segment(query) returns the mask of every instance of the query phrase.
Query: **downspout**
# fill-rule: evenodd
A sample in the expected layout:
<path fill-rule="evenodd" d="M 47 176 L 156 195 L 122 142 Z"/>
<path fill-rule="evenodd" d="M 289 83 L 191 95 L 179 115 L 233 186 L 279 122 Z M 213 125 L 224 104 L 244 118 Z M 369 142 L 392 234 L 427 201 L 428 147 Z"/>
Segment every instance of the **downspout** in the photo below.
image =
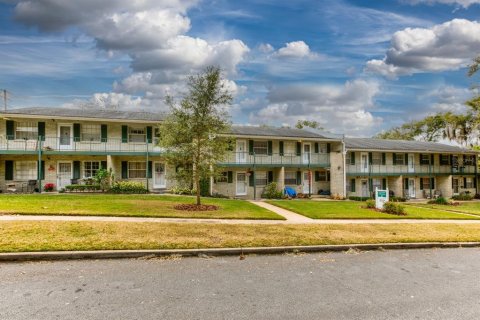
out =
<path fill-rule="evenodd" d="M 37 170 L 38 188 L 38 192 L 41 193 L 42 187 L 42 178 L 41 180 L 42 172 L 42 137 L 40 136 L 38 136 L 38 159 Z"/>
<path fill-rule="evenodd" d="M 253 165 L 253 179 L 254 195 L 254 200 L 256 200 L 256 156 L 254 151 L 253 156 L 254 160 Z"/>
<path fill-rule="evenodd" d="M 148 192 L 149 190 L 149 177 L 150 173 L 149 160 L 149 155 L 148 142 L 148 138 L 146 141 L 146 169 L 147 167 L 146 174 L 146 188 Z"/>

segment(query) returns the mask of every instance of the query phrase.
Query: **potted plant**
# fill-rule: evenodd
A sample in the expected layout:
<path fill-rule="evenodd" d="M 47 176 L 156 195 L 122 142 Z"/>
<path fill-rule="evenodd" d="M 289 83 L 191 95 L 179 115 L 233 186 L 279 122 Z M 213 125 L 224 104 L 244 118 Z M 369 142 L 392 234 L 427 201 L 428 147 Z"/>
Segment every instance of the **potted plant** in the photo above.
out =
<path fill-rule="evenodd" d="M 45 187 L 43 188 L 45 192 L 52 192 L 54 190 L 55 186 L 53 183 L 47 183 L 43 186 Z"/>

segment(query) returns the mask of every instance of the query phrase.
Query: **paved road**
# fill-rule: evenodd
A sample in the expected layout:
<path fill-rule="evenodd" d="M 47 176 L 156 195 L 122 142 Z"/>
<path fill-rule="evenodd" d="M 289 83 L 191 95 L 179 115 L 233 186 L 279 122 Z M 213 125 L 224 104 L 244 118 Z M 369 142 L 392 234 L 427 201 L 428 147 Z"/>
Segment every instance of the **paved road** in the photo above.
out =
<path fill-rule="evenodd" d="M 0 264 L 0 319 L 233 319 L 480 319 L 480 249 L 449 249 L 348 253 L 263 256 L 247 256 L 244 261 L 236 257 L 214 258 L 189 258 L 165 260 L 120 260 L 18 263 Z"/>

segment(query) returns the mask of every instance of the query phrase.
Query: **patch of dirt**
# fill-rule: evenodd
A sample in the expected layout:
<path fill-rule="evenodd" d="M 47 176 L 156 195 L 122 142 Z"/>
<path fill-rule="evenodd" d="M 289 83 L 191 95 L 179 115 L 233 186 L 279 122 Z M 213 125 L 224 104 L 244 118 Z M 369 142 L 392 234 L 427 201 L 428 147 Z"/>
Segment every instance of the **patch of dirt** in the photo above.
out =
<path fill-rule="evenodd" d="M 219 207 L 214 205 L 205 205 L 187 204 L 178 204 L 174 206 L 174 209 L 178 210 L 189 211 L 214 211 L 219 209 Z"/>

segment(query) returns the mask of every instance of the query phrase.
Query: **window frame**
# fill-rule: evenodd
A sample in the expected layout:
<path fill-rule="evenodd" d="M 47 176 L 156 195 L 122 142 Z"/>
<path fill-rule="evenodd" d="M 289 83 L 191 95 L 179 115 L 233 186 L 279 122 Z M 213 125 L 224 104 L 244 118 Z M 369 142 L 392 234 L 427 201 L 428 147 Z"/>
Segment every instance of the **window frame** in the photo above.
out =
<path fill-rule="evenodd" d="M 297 172 L 295 171 L 285 171 L 284 174 L 284 185 L 297 185 Z M 294 177 L 291 178 L 286 176 L 290 174 Z M 294 181 L 293 182 L 293 183 L 290 182 Z"/>
<path fill-rule="evenodd" d="M 138 126 L 128 126 L 128 142 L 131 143 L 146 143 L 147 139 L 147 131 L 145 125 L 144 127 Z M 132 140 L 132 137 L 142 137 L 143 135 L 143 141 L 136 141 Z M 132 131 L 143 131 L 143 133 L 132 133 Z"/>
<path fill-rule="evenodd" d="M 382 182 L 383 184 L 382 178 L 372 178 L 372 191 L 373 191 L 377 190 L 375 189 L 376 187 L 380 190 L 382 190 Z"/>
<path fill-rule="evenodd" d="M 19 180 L 23 181 L 30 180 L 37 180 L 38 172 L 38 162 L 36 161 L 30 161 L 26 160 L 28 161 L 14 161 L 15 165 L 14 172 L 14 180 Z M 24 164 L 29 164 L 29 165 L 33 164 L 33 169 L 29 169 L 33 171 L 27 174 L 30 174 L 28 175 L 21 175 L 20 173 L 19 166 L 22 165 L 26 165 Z"/>
<path fill-rule="evenodd" d="M 128 179 L 145 179 L 147 176 L 147 163 L 144 161 L 128 161 L 127 172 Z M 130 165 L 135 163 L 136 164 L 141 164 L 146 168 L 131 168 Z M 136 172 L 136 173 L 134 178 L 131 174 L 131 170 L 132 171 Z M 141 172 L 143 172 L 141 171 L 143 171 L 146 173 L 142 175 L 138 173 Z"/>
<path fill-rule="evenodd" d="M 465 177 L 465 181 L 466 185 L 465 184 L 464 189 L 470 189 L 474 188 L 473 179 L 470 177 Z"/>
<path fill-rule="evenodd" d="M 446 154 L 440 154 L 439 160 L 440 164 L 440 165 L 444 165 L 448 166 L 451 165 L 450 160 L 450 155 Z M 446 162 L 444 158 L 446 157 Z"/>
<path fill-rule="evenodd" d="M 89 123 L 85 124 L 80 125 L 80 141 L 85 142 L 101 142 L 101 124 L 94 124 Z M 98 127 L 98 133 L 97 132 L 93 133 L 86 133 L 85 131 L 95 128 L 93 127 Z M 92 137 L 88 139 L 85 139 L 84 135 L 91 135 Z M 97 131 L 96 128 L 95 129 L 94 131 Z M 99 134 L 98 135 L 98 136 L 95 135 Z"/>
<path fill-rule="evenodd" d="M 405 153 L 395 153 L 395 157 L 394 162 L 395 165 L 406 165 L 405 160 Z M 399 161 L 399 156 L 401 159 L 401 161 Z"/>
<path fill-rule="evenodd" d="M 96 173 L 101 169 L 101 161 L 91 160 L 93 161 L 88 160 L 87 161 L 83 161 L 83 178 L 86 179 L 92 178 L 95 177 Z M 93 168 L 93 166 L 94 163 L 98 164 L 98 168 Z M 92 167 L 91 167 L 87 169 L 87 163 L 91 165 Z M 88 176 L 86 174 L 87 171 L 92 175 Z"/>
<path fill-rule="evenodd" d="M 431 163 L 431 155 L 429 154 L 421 154 L 420 157 L 420 165 L 430 165 Z M 426 161 L 422 158 L 426 157 Z"/>
<path fill-rule="evenodd" d="M 255 174 L 255 185 L 260 187 L 265 186 L 268 184 L 268 172 L 266 171 L 256 171 Z M 259 177 L 260 174 L 263 177 Z"/>
<path fill-rule="evenodd" d="M 465 160 L 463 164 L 465 166 L 473 166 L 475 163 L 475 156 L 473 155 L 466 155 L 465 158 Z"/>
<path fill-rule="evenodd" d="M 14 124 L 14 134 L 15 140 L 38 140 L 38 122 L 28 121 L 15 121 Z M 26 130 L 19 131 L 25 133 L 26 133 L 26 137 L 19 137 L 18 127 L 19 128 L 29 128 Z M 19 125 L 21 124 L 25 124 L 23 126 Z"/>
<path fill-rule="evenodd" d="M 268 155 L 268 141 L 266 140 L 254 140 L 253 143 L 253 151 L 255 155 Z M 262 145 L 262 146 L 256 146 L 257 143 L 261 143 Z M 261 150 L 261 152 L 258 152 L 258 150 Z M 264 144 L 264 147 L 263 145 Z"/>
<path fill-rule="evenodd" d="M 422 189 L 425 190 L 430 190 L 431 188 L 431 181 L 430 179 L 432 178 L 423 178 L 422 180 L 421 178 L 422 185 Z"/>
<path fill-rule="evenodd" d="M 376 152 L 372 152 L 372 163 L 370 164 L 375 165 L 382 165 L 382 153 Z"/>
<path fill-rule="evenodd" d="M 222 171 L 220 175 L 217 177 L 215 182 L 218 183 L 228 183 L 228 171 Z"/>

